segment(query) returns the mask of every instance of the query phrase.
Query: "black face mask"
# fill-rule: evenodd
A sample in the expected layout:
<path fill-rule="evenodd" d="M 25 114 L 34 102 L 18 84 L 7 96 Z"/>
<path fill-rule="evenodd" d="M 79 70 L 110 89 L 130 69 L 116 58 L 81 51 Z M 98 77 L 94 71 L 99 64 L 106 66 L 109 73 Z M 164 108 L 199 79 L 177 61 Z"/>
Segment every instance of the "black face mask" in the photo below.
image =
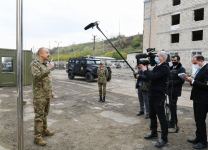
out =
<path fill-rule="evenodd" d="M 173 66 L 176 66 L 180 63 L 177 62 L 172 62 Z"/>

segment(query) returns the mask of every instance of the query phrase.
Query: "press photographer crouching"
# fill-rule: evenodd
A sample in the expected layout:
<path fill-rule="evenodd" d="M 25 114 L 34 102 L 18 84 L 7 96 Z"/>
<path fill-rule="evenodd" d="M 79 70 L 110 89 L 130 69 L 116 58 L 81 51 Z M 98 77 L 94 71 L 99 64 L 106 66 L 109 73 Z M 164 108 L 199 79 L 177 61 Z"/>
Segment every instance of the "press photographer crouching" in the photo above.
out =
<path fill-rule="evenodd" d="M 168 56 L 164 51 L 162 51 L 157 53 L 156 57 L 154 59 L 156 63 L 156 65 L 151 72 L 147 67 L 148 66 L 141 64 L 141 69 L 144 73 L 143 77 L 141 78 L 146 78 L 150 80 L 151 81 L 149 94 L 150 93 L 149 101 L 150 117 L 151 122 L 150 123 L 150 127 L 151 133 L 144 137 L 146 139 L 153 139 L 158 137 L 157 130 L 157 116 L 158 118 L 160 123 L 161 129 L 161 139 L 159 139 L 155 145 L 156 147 L 160 148 L 166 145 L 168 141 L 168 124 L 166 119 L 164 106 L 167 90 L 167 84 L 170 71 L 168 63 L 166 63 Z"/>
<path fill-rule="evenodd" d="M 145 119 L 148 119 L 149 117 L 149 95 L 150 81 L 142 75 L 145 73 L 141 70 L 141 65 L 145 65 L 147 68 L 148 70 L 148 66 L 149 62 L 148 60 L 139 60 L 138 62 L 137 60 L 138 73 L 133 75 L 137 79 L 136 88 L 138 91 L 138 97 L 140 105 L 140 110 L 138 114 L 137 115 L 137 116 L 141 116 L 141 115 L 145 114 Z"/>
<path fill-rule="evenodd" d="M 173 65 L 170 68 L 170 75 L 168 85 L 168 89 L 169 103 L 171 115 L 171 118 L 169 124 L 168 123 L 169 128 L 176 128 L 178 131 L 178 126 L 177 109 L 177 105 L 178 97 L 180 97 L 181 96 L 182 86 L 184 84 L 185 80 L 179 77 L 178 74 L 183 73 L 185 73 L 185 69 L 184 68 L 180 62 L 180 57 L 177 55 L 173 56 L 172 55 L 171 60 Z"/>

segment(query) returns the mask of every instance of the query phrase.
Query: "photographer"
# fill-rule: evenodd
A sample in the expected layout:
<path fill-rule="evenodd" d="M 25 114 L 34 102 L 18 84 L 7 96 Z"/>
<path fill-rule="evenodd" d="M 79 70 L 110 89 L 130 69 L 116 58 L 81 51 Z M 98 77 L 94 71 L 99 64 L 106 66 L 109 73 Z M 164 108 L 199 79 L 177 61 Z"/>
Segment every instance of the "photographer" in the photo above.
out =
<path fill-rule="evenodd" d="M 180 97 L 181 96 L 182 86 L 184 84 L 185 80 L 179 77 L 178 74 L 183 73 L 185 73 L 185 69 L 184 68 L 180 62 L 180 58 L 177 54 L 176 56 L 172 56 L 171 60 L 173 65 L 173 66 L 170 67 L 170 76 L 168 84 L 168 92 L 170 108 L 171 115 L 171 119 L 168 126 L 170 127 L 168 128 L 177 128 L 178 119 L 177 118 L 177 103 L 178 97 Z"/>
<path fill-rule="evenodd" d="M 160 148 L 166 145 L 168 141 L 168 126 L 166 118 L 165 113 L 164 105 L 166 96 L 165 95 L 167 92 L 167 83 L 170 72 L 168 64 L 166 62 L 168 56 L 165 52 L 161 51 L 162 52 L 158 52 L 155 58 L 155 61 L 157 65 L 154 67 L 152 71 L 149 71 L 145 65 L 141 65 L 142 72 L 143 70 L 144 72 L 144 77 L 145 77 L 151 81 L 150 88 L 150 97 L 149 101 L 150 113 L 150 118 L 151 122 L 150 127 L 151 133 L 144 137 L 146 139 L 153 139 L 158 137 L 157 130 L 157 116 L 158 118 L 160 123 L 161 129 L 161 139 L 160 141 L 159 139 L 155 145 L 156 147 Z"/>
<path fill-rule="evenodd" d="M 140 110 L 138 114 L 136 115 L 139 116 L 145 114 L 145 119 L 148 119 L 149 117 L 149 89 L 150 83 L 148 79 L 144 77 L 144 73 L 141 69 L 141 65 L 143 64 L 144 65 L 148 68 L 148 63 L 140 61 L 137 66 L 139 71 L 138 70 L 138 74 L 134 74 L 134 76 L 137 80 L 136 87 L 138 90 L 138 96 L 140 104 Z"/>

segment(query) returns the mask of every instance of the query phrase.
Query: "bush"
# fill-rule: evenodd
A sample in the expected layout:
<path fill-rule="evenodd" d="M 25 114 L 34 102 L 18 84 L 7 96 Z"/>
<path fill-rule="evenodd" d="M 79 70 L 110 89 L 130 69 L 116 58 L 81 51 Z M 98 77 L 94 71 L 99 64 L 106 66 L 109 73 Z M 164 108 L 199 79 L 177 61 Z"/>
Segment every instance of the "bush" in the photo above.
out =
<path fill-rule="evenodd" d="M 132 41 L 131 44 L 131 45 L 133 48 L 137 48 L 140 47 L 141 43 L 141 38 L 140 40 L 139 36 L 135 36 Z"/>

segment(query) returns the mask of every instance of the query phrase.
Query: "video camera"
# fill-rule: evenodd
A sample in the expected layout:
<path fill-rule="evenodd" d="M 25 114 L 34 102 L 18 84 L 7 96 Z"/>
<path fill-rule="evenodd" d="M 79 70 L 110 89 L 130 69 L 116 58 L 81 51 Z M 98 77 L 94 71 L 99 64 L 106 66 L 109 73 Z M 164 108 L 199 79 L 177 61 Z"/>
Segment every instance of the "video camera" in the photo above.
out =
<path fill-rule="evenodd" d="M 148 52 L 147 53 L 143 53 L 136 55 L 137 63 L 137 65 L 140 64 L 146 65 L 151 64 L 149 65 L 154 66 L 156 64 L 154 58 L 155 60 L 156 55 L 155 50 L 155 48 L 149 48 L 145 50 Z"/>

